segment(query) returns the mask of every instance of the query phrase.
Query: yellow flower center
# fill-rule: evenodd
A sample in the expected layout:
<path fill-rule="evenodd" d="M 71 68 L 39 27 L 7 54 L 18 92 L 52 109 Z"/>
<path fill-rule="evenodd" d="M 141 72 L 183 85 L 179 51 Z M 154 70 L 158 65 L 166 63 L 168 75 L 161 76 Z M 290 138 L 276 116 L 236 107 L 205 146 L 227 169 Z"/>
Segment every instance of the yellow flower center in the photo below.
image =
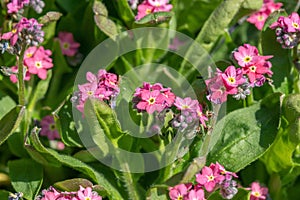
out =
<path fill-rule="evenodd" d="M 12 29 L 11 33 L 12 32 L 14 35 L 17 31 L 17 29 Z"/>
<path fill-rule="evenodd" d="M 56 130 L 56 128 L 55 124 L 50 124 L 49 126 L 49 130 L 53 130 L 51 131 Z"/>
<path fill-rule="evenodd" d="M 251 61 L 252 59 L 252 57 L 250 56 L 245 56 L 244 58 L 244 62 L 247 63 Z"/>
<path fill-rule="evenodd" d="M 191 108 L 187 105 L 183 105 L 182 108 L 182 109 L 186 109 Z"/>
<path fill-rule="evenodd" d="M 252 66 L 249 68 L 251 72 L 256 72 L 256 66 Z"/>
<path fill-rule="evenodd" d="M 90 96 L 91 96 L 95 93 L 92 91 L 87 91 L 87 95 Z"/>
<path fill-rule="evenodd" d="M 260 197 L 262 195 L 260 193 L 256 191 L 256 192 L 251 193 L 256 197 Z"/>
<path fill-rule="evenodd" d="M 70 46 L 69 43 L 65 42 L 64 44 L 63 42 L 63 48 L 65 49 L 69 49 Z"/>
<path fill-rule="evenodd" d="M 28 58 L 32 57 L 34 55 L 31 53 L 27 53 L 26 56 Z"/>
<path fill-rule="evenodd" d="M 150 99 L 149 97 L 148 103 L 151 105 L 155 103 L 155 98 L 151 97 Z"/>
<path fill-rule="evenodd" d="M 36 68 L 42 68 L 42 62 L 40 61 L 36 61 L 35 64 Z"/>
<path fill-rule="evenodd" d="M 299 28 L 299 24 L 294 22 L 293 21 L 292 26 L 295 28 Z"/>
<path fill-rule="evenodd" d="M 177 200 L 183 200 L 183 196 L 179 195 L 177 198 Z"/>
<path fill-rule="evenodd" d="M 145 13 L 148 14 L 152 13 L 152 10 L 150 9 L 146 9 Z"/>
<path fill-rule="evenodd" d="M 233 77 L 228 77 L 228 81 L 232 84 L 236 82 L 235 78 Z"/>
<path fill-rule="evenodd" d="M 257 18 L 258 21 L 263 21 L 264 19 L 265 18 L 261 15 L 260 14 Z"/>
<path fill-rule="evenodd" d="M 208 181 L 213 181 L 215 177 L 212 175 L 208 176 L 207 175 Z"/>

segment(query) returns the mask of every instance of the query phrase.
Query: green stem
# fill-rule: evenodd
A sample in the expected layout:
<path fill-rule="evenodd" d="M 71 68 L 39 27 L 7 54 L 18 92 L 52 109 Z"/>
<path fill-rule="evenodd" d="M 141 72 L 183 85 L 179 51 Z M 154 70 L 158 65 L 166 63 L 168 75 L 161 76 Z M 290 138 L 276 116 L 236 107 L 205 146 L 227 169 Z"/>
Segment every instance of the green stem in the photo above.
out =
<path fill-rule="evenodd" d="M 24 106 L 25 106 L 25 93 L 24 76 L 24 68 L 23 61 L 24 55 L 26 48 L 26 44 L 22 45 L 21 52 L 19 56 L 17 57 L 18 73 L 18 82 L 19 86 L 18 91 L 19 101 L 19 105 Z"/>
<path fill-rule="evenodd" d="M 182 183 L 186 183 L 190 181 L 195 175 L 195 174 L 199 172 L 201 168 L 205 166 L 206 162 L 206 158 L 209 152 L 212 145 L 211 144 L 211 139 L 213 135 L 213 128 L 216 125 L 219 111 L 221 106 L 220 104 L 213 104 L 213 109 L 214 115 L 211 122 L 211 127 L 208 131 L 206 136 L 204 140 L 201 148 L 199 154 L 199 156 L 195 158 L 194 159 L 190 166 L 188 168 L 181 181 Z"/>

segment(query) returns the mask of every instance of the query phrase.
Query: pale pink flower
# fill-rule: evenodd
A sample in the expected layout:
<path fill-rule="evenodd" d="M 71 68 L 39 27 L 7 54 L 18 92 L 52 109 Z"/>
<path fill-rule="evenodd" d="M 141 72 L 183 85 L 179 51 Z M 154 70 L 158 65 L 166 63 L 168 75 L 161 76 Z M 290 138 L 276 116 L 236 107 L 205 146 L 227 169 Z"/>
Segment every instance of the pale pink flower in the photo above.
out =
<path fill-rule="evenodd" d="M 226 88 L 224 85 L 223 78 L 219 75 L 221 74 L 217 74 L 217 75 L 209 79 L 205 80 L 205 82 L 207 86 L 209 94 L 207 95 L 207 99 L 212 102 L 216 104 L 220 104 L 226 102 L 227 100 L 227 95 Z"/>
<path fill-rule="evenodd" d="M 169 5 L 167 0 L 145 0 L 139 5 L 138 6 L 138 12 L 136 18 L 136 20 L 140 20 L 141 19 L 147 15 L 156 12 L 169 12 L 172 8 L 173 7 L 170 3 Z"/>
<path fill-rule="evenodd" d="M 197 116 L 198 117 L 201 124 L 205 127 L 206 127 L 206 125 L 205 121 L 209 121 L 208 120 L 207 116 L 203 113 L 203 109 L 201 104 L 198 103 L 196 110 Z"/>
<path fill-rule="evenodd" d="M 184 199 L 185 200 L 205 200 L 205 194 L 203 189 L 200 189 L 196 190 L 194 189 L 190 191 L 189 192 Z"/>
<path fill-rule="evenodd" d="M 28 0 L 11 0 L 10 3 L 7 4 L 8 12 L 9 13 L 16 13 L 24 7 L 24 5 L 28 5 L 30 1 Z"/>
<path fill-rule="evenodd" d="M 18 78 L 17 75 L 18 71 L 18 67 L 17 66 L 13 66 L 12 68 L 11 66 L 11 71 L 15 74 L 11 74 L 10 77 L 11 82 L 16 83 L 18 82 Z M 28 71 L 26 65 L 25 68 L 26 72 L 24 77 L 24 81 L 29 81 L 31 77 L 29 72 Z"/>
<path fill-rule="evenodd" d="M 203 185 L 208 192 L 212 192 L 216 187 L 217 185 L 222 183 L 222 182 L 225 178 L 224 176 L 220 174 L 219 170 L 215 168 L 214 171 L 212 168 L 205 166 L 204 166 L 201 171 L 201 173 L 196 174 L 196 180 L 199 184 Z"/>
<path fill-rule="evenodd" d="M 258 49 L 254 46 L 252 46 L 248 44 L 244 44 L 243 46 L 238 47 L 237 51 L 234 52 L 233 55 L 235 59 L 241 67 L 245 67 L 245 66 L 253 64 L 257 58 L 258 54 L 259 56 Z"/>
<path fill-rule="evenodd" d="M 53 140 L 61 138 L 60 137 L 60 136 L 57 129 L 53 116 L 49 115 L 47 115 L 41 120 L 40 124 L 41 128 L 40 135 L 48 137 L 49 140 Z"/>
<path fill-rule="evenodd" d="M 95 192 L 93 192 L 91 187 L 84 188 L 81 186 L 80 185 L 80 189 L 77 193 L 77 196 L 78 200 L 102 200 L 102 197 L 100 196 Z"/>
<path fill-rule="evenodd" d="M 63 55 L 70 56 L 74 56 L 78 51 L 79 46 L 80 48 L 80 44 L 74 41 L 74 38 L 72 33 L 68 32 L 59 32 L 58 35 L 58 37 L 60 45 L 62 52 Z"/>
<path fill-rule="evenodd" d="M 268 192 L 268 188 L 266 187 L 262 187 L 258 182 L 254 182 L 251 184 L 251 188 L 247 188 L 247 189 L 252 191 L 251 192 L 250 200 L 262 200 L 267 199 Z"/>
<path fill-rule="evenodd" d="M 47 190 L 43 190 L 42 192 L 43 198 L 42 196 L 41 200 L 55 200 L 59 198 L 60 198 L 61 194 L 57 191 L 52 186 Z"/>
<path fill-rule="evenodd" d="M 183 110 L 194 111 L 196 110 L 198 105 L 198 101 L 197 100 L 193 100 L 189 97 L 187 97 L 183 99 L 179 97 L 176 97 L 174 105 L 178 108 L 176 109 L 183 111 Z"/>
<path fill-rule="evenodd" d="M 270 69 L 272 65 L 269 61 L 262 60 L 258 61 L 258 62 L 243 68 L 242 69 L 244 75 L 245 73 L 248 77 L 250 84 L 255 84 L 257 80 L 258 81 L 265 76 L 263 75 L 266 74 L 269 76 L 272 76 L 273 72 Z"/>
<path fill-rule="evenodd" d="M 175 200 L 184 199 L 185 196 L 187 195 L 189 190 L 191 189 L 192 185 L 192 184 L 188 183 L 190 184 L 180 184 L 173 187 L 170 187 L 169 190 L 169 196 L 171 200 Z"/>

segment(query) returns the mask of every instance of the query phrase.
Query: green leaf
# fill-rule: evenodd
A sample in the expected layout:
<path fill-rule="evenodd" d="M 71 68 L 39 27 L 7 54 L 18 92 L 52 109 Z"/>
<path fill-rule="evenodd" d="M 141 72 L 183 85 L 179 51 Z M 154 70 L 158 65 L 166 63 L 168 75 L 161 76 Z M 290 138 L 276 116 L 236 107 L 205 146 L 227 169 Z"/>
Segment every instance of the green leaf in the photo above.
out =
<path fill-rule="evenodd" d="M 250 0 L 246 0 L 242 5 L 243 8 L 245 9 L 254 10 L 258 10 L 262 7 L 263 3 L 263 0 L 255 0 L 257 1 Z"/>
<path fill-rule="evenodd" d="M 125 22 L 126 26 L 130 27 L 129 28 L 129 30 L 132 26 L 132 24 L 135 19 L 134 13 L 133 12 L 129 5 L 128 1 L 126 0 L 119 0 L 117 1 L 113 1 L 115 7 L 119 17 Z"/>
<path fill-rule="evenodd" d="M 118 34 L 117 26 L 116 25 L 113 21 L 106 17 L 101 15 L 95 15 L 94 18 L 94 20 L 98 28 L 108 36 L 114 40 L 116 35 Z"/>
<path fill-rule="evenodd" d="M 172 18 L 173 14 L 172 12 L 154 12 L 156 13 L 152 13 L 147 15 L 141 19 L 135 22 L 137 24 L 145 24 L 149 23 L 151 24 L 155 23 L 155 24 L 164 22 L 170 20 Z"/>
<path fill-rule="evenodd" d="M 72 104 L 69 98 L 68 98 L 65 103 L 59 111 L 57 115 L 56 113 L 54 116 L 57 128 L 60 134 L 61 138 L 65 145 L 72 147 L 82 147 L 82 143 L 76 129 L 72 111 Z"/>
<path fill-rule="evenodd" d="M 275 30 L 267 29 L 268 30 L 262 32 L 261 47 L 262 45 L 262 54 L 265 55 L 273 55 L 273 58 L 271 59 L 270 60 L 272 64 L 272 68 L 271 69 L 273 73 L 272 80 L 273 80 L 273 84 L 275 87 L 275 92 L 281 92 L 285 94 L 289 94 L 292 90 L 291 86 L 292 86 L 291 82 L 293 77 L 291 77 L 290 72 L 292 68 L 292 65 L 290 59 L 290 54 L 289 50 L 285 49 L 282 48 L 280 44 L 276 41 L 276 37 Z"/>
<path fill-rule="evenodd" d="M 206 51 L 210 52 L 220 36 L 224 34 L 226 29 L 240 9 L 242 4 L 243 4 L 244 0 L 226 0 L 228 1 L 224 1 L 217 7 L 206 21 L 203 26 L 199 34 L 196 39 L 203 47 Z"/>
<path fill-rule="evenodd" d="M 102 174 L 96 171 L 91 167 L 77 159 L 72 157 L 73 156 L 59 154 L 59 153 L 52 149 L 46 148 L 43 146 L 39 140 L 38 133 L 34 132 L 30 135 L 30 140 L 35 148 L 38 152 L 45 153 L 54 158 L 60 163 L 71 168 L 76 170 L 86 175 L 91 178 L 91 180 L 102 186 L 107 191 L 108 195 L 114 199 L 122 199 L 121 195 L 120 194 L 116 188 L 111 185 L 110 181 L 106 179 L 106 177 Z"/>
<path fill-rule="evenodd" d="M 49 11 L 51 12 L 48 12 L 43 16 L 39 18 L 39 23 L 44 24 L 44 25 L 49 23 L 58 21 L 61 18 L 62 14 L 62 13 L 54 11 Z"/>
<path fill-rule="evenodd" d="M 58 182 L 53 185 L 55 187 L 62 191 L 70 191 L 68 192 L 74 191 L 78 191 L 80 189 L 80 185 L 85 188 L 88 187 L 92 187 L 93 185 L 89 180 L 81 178 L 73 178 L 75 179 L 71 179 Z"/>
<path fill-rule="evenodd" d="M 300 117 L 300 94 L 290 94 L 284 98 L 283 103 L 283 114 L 286 119 L 291 123 L 295 122 L 296 119 Z"/>
<path fill-rule="evenodd" d="M 23 118 L 25 111 L 25 107 L 17 106 L 14 108 L 3 117 L 0 121 L 0 145 L 8 139 L 10 135 L 12 135 L 17 128 L 19 127 L 20 123 Z"/>
<path fill-rule="evenodd" d="M 35 199 L 35 198 L 39 191 L 41 187 L 43 180 L 43 169 L 41 165 L 37 163 L 30 159 L 21 159 L 19 160 L 9 161 L 8 163 L 9 171 L 9 175 L 11 179 L 12 185 L 16 191 L 24 193 L 23 194 L 23 196 L 27 199 Z"/>
<path fill-rule="evenodd" d="M 82 5 L 82 3 L 86 3 L 85 1 L 79 0 L 56 0 L 55 2 L 60 6 L 66 11 L 70 13 L 71 13 L 79 7 L 83 6 Z"/>
<path fill-rule="evenodd" d="M 8 199 L 9 193 L 8 191 L 0 190 L 0 199 Z"/>
<path fill-rule="evenodd" d="M 29 157 L 29 156 L 25 148 L 24 147 L 24 136 L 20 132 L 16 132 L 10 136 L 7 141 L 10 151 L 15 155 L 21 158 L 24 158 Z"/>
<path fill-rule="evenodd" d="M 4 106 L 0 106 L 0 119 L 4 116 L 12 109 L 16 106 L 16 104 L 11 97 L 7 96 L 2 96 L 4 95 L 0 94 L 0 105 L 6 105 Z"/>
<path fill-rule="evenodd" d="M 93 5 L 93 11 L 95 15 L 101 15 L 105 17 L 108 17 L 108 12 L 104 4 L 100 1 L 96 0 Z"/>
<path fill-rule="evenodd" d="M 217 161 L 224 165 L 226 169 L 233 171 L 239 171 L 252 162 L 263 155 L 263 153 L 267 150 L 274 140 L 278 131 L 278 127 L 280 120 L 280 108 L 281 104 L 280 99 L 281 94 L 275 93 L 265 98 L 260 104 L 256 104 L 252 106 L 234 111 L 225 116 L 216 126 L 212 134 L 214 136 L 220 134 L 220 138 L 209 154 L 207 163 L 213 163 Z"/>

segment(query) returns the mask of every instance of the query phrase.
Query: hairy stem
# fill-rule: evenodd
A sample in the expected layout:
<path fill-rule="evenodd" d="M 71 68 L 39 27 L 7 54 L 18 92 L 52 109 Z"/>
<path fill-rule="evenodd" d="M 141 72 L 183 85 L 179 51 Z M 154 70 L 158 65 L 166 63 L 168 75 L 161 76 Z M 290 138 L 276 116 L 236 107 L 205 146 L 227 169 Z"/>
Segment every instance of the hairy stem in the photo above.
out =
<path fill-rule="evenodd" d="M 22 45 L 21 52 L 19 56 L 17 57 L 18 73 L 18 82 L 19 86 L 18 91 L 19 101 L 19 105 L 24 106 L 25 106 L 25 92 L 24 75 L 24 68 L 23 61 L 24 55 L 26 48 L 26 44 Z"/>

